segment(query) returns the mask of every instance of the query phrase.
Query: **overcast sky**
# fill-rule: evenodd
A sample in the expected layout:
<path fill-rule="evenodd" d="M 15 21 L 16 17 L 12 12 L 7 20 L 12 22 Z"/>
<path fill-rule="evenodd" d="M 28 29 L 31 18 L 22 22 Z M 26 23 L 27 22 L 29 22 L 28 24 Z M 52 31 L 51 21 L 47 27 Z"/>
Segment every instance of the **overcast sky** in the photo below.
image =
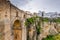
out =
<path fill-rule="evenodd" d="M 19 8 L 25 10 L 32 12 L 38 12 L 40 9 L 40 11 L 51 12 L 60 12 L 60 0 L 11 0 L 11 2 Z"/>

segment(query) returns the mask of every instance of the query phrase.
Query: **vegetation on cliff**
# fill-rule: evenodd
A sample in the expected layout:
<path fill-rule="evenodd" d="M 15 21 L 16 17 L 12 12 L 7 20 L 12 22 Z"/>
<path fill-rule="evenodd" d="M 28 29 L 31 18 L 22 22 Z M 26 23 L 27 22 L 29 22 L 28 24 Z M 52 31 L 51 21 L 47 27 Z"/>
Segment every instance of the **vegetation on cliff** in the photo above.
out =
<path fill-rule="evenodd" d="M 60 40 L 60 32 L 59 34 L 53 35 L 49 35 L 45 38 L 41 39 L 44 40 Z"/>
<path fill-rule="evenodd" d="M 36 16 L 37 17 L 33 17 L 26 19 L 25 23 L 26 27 L 29 27 L 30 29 L 30 25 L 34 25 L 35 23 L 36 30 L 38 35 L 40 32 L 40 28 L 41 30 L 40 23 L 40 17 Z"/>

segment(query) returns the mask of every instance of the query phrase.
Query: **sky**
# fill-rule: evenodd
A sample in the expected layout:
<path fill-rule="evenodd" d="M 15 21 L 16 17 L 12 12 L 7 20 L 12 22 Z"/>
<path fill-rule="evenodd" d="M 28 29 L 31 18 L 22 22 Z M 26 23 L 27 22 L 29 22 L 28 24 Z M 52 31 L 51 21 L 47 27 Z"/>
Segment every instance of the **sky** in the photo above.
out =
<path fill-rule="evenodd" d="M 60 14 L 60 0 L 11 0 L 12 5 L 13 4 L 19 8 L 26 11 L 35 12 L 41 11 L 50 12 L 59 12 Z"/>

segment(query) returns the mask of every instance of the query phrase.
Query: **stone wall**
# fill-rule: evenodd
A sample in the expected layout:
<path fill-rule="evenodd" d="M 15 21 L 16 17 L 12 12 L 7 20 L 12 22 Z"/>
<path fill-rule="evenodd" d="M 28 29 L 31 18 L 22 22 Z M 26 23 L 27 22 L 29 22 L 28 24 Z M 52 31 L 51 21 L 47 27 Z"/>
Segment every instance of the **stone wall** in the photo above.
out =
<path fill-rule="evenodd" d="M 27 36 L 26 32 L 26 28 L 24 24 L 26 18 L 28 18 L 32 16 L 31 14 L 27 14 L 27 12 L 26 12 L 22 10 L 21 10 L 12 4 L 11 5 L 10 1 L 2 0 L 0 0 L 1 5 L 0 3 L 1 7 L 0 5 L 0 21 L 3 20 L 4 22 L 4 31 L 5 37 L 4 35 L 4 40 L 13 40 L 13 36 L 15 36 L 11 33 L 14 32 L 12 30 L 13 24 L 15 20 L 19 20 L 21 22 L 22 32 L 22 40 L 26 40 L 26 34 Z"/>

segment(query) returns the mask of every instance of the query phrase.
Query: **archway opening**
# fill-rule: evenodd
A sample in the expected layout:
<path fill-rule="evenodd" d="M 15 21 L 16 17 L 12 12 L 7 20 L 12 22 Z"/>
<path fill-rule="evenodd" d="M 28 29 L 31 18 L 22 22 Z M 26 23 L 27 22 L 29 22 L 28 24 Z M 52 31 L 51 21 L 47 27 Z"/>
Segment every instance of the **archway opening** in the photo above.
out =
<path fill-rule="evenodd" d="M 22 31 L 21 22 L 18 20 L 16 20 L 13 25 L 13 28 L 14 40 L 22 40 Z"/>

